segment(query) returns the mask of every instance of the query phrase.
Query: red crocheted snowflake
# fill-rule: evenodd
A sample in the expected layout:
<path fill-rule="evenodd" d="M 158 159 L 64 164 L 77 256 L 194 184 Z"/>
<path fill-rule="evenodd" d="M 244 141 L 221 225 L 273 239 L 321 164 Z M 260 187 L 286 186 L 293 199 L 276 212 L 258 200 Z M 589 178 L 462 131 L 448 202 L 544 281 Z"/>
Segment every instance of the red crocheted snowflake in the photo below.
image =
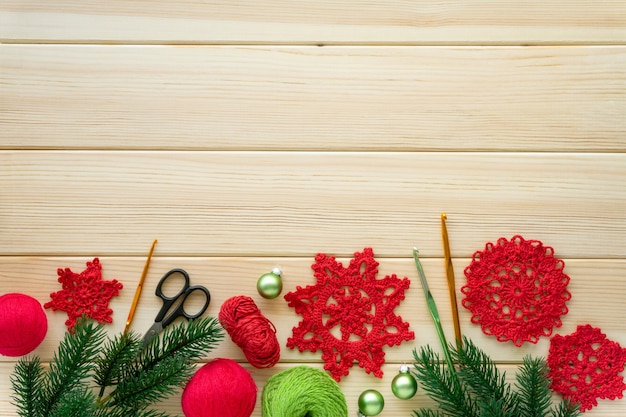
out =
<path fill-rule="evenodd" d="M 624 369 L 626 361 L 626 349 L 621 348 L 618 343 L 610 340 L 599 329 L 587 324 L 578 326 L 576 332 L 567 336 L 556 335 L 552 338 L 547 360 L 552 389 L 571 401 L 580 404 L 580 411 L 586 411 L 598 405 L 597 399 L 610 399 L 623 398 L 623 392 L 626 388 L 623 377 L 619 375 Z"/>
<path fill-rule="evenodd" d="M 496 245 L 488 242 L 484 251 L 475 252 L 470 264 L 464 271 L 468 283 L 460 289 L 465 296 L 461 304 L 472 313 L 471 321 L 476 324 L 480 324 L 483 332 L 488 335 L 495 335 L 498 341 L 504 342 L 509 340 L 519 347 L 525 342 L 537 343 L 539 337 L 551 335 L 553 327 L 560 327 L 562 323 L 560 317 L 568 312 L 566 303 L 572 296 L 566 289 L 570 278 L 563 272 L 564 262 L 554 257 L 552 248 L 537 240 L 525 240 L 520 236 L 514 236 L 510 241 L 504 238 L 498 240 Z"/>
<path fill-rule="evenodd" d="M 356 252 L 347 269 L 332 256 L 318 254 L 312 267 L 317 283 L 304 288 L 300 287 L 284 296 L 290 307 L 294 307 L 297 314 L 301 314 L 303 319 L 298 326 L 293 328 L 293 337 L 288 338 L 287 347 L 314 352 L 321 350 L 326 369 L 336 381 L 340 381 L 341 376 L 346 376 L 355 361 L 369 373 L 381 378 L 383 374 L 381 367 L 384 362 L 384 353 L 381 347 L 398 345 L 403 341 L 414 340 L 414 333 L 409 330 L 409 323 L 402 321 L 402 317 L 395 315 L 393 311 L 404 298 L 404 291 L 409 288 L 410 282 L 407 278 L 400 279 L 394 274 L 383 279 L 376 279 L 378 263 L 375 259 L 372 248 L 365 248 L 362 253 Z"/>
<path fill-rule="evenodd" d="M 70 331 L 74 328 L 77 319 L 84 315 L 92 318 L 101 323 L 112 323 L 111 315 L 113 311 L 108 306 L 109 300 L 114 296 L 118 295 L 123 286 L 118 280 L 106 281 L 102 280 L 101 271 L 102 267 L 98 258 L 94 258 L 92 262 L 86 262 L 87 268 L 80 273 L 72 272 L 69 268 L 57 270 L 58 280 L 62 285 L 63 290 L 49 294 L 52 300 L 44 304 L 44 308 L 52 308 L 53 311 L 60 310 L 67 312 L 69 318 L 65 323 Z"/>

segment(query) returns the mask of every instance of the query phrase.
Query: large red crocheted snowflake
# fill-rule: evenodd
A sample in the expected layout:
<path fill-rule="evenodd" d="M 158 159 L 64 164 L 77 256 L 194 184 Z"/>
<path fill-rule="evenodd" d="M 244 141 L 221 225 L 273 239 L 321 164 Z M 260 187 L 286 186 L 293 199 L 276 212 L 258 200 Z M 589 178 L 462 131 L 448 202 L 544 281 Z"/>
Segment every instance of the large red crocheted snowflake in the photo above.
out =
<path fill-rule="evenodd" d="M 365 248 L 362 253 L 357 252 L 346 268 L 332 256 L 318 254 L 312 267 L 317 283 L 304 288 L 300 287 L 284 296 L 291 308 L 304 317 L 298 326 L 293 328 L 293 337 L 288 338 L 287 347 L 314 352 L 321 350 L 326 369 L 335 380 L 340 381 L 341 377 L 348 374 L 355 361 L 367 372 L 381 378 L 383 374 L 381 367 L 384 362 L 385 353 L 381 348 L 385 345 L 392 346 L 414 339 L 414 333 L 409 330 L 409 323 L 403 321 L 401 316 L 394 315 L 394 310 L 405 297 L 403 292 L 411 286 L 408 278 L 399 279 L 395 274 L 381 279 L 376 278 L 379 263 L 374 259 L 374 254 L 372 248 Z"/>
<path fill-rule="evenodd" d="M 541 336 L 551 336 L 553 327 L 560 327 L 562 323 L 560 317 L 568 312 L 566 303 L 572 296 L 566 289 L 570 279 L 563 271 L 565 265 L 563 261 L 554 257 L 552 248 L 537 240 L 526 240 L 519 236 L 514 236 L 510 241 L 505 238 L 498 239 L 497 244 L 487 243 L 485 249 L 474 253 L 471 263 L 464 271 L 468 283 L 460 289 L 465 296 L 461 304 L 472 313 L 471 322 L 481 325 L 484 334 L 496 336 L 498 341 L 504 342 L 509 340 L 519 347 L 525 342 L 537 343 Z"/>
<path fill-rule="evenodd" d="M 599 329 L 587 324 L 578 326 L 576 332 L 567 336 L 556 335 L 552 338 L 547 360 L 552 389 L 571 401 L 580 404 L 580 411 L 586 411 L 598 405 L 597 399 L 610 399 L 623 398 L 623 392 L 626 388 L 623 377 L 619 375 L 624 369 L 626 361 L 626 349 L 622 348 L 617 342 L 609 340 Z"/>
<path fill-rule="evenodd" d="M 60 310 L 67 312 L 68 318 L 65 323 L 70 331 L 74 328 L 77 319 L 84 315 L 94 319 L 101 323 L 112 323 L 111 315 L 113 310 L 107 307 L 111 298 L 118 295 L 123 286 L 118 280 L 106 281 L 102 280 L 101 271 L 102 267 L 97 257 L 91 262 L 86 263 L 87 268 L 80 273 L 72 272 L 70 268 L 57 270 L 58 280 L 62 285 L 62 290 L 50 294 L 52 300 L 44 304 L 44 308 L 52 308 L 53 311 Z"/>

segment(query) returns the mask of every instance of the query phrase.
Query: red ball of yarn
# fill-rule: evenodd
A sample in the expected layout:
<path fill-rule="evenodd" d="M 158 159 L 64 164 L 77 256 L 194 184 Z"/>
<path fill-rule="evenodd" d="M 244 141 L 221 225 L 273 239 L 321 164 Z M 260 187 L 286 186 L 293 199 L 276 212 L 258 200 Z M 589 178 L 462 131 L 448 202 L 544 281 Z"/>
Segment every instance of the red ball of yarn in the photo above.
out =
<path fill-rule="evenodd" d="M 274 366 L 280 358 L 280 345 L 276 337 L 276 330 L 272 322 L 262 315 L 252 298 L 245 296 L 234 296 L 225 301 L 220 310 L 218 317 L 219 321 L 230 336 L 233 342 L 240 347 L 250 364 L 258 368 L 268 368 Z"/>
<path fill-rule="evenodd" d="M 257 394 L 257 387 L 249 372 L 233 360 L 218 358 L 202 366 L 189 381 L 183 392 L 181 400 L 183 413 L 187 417 L 249 417 L 254 410 Z"/>
<path fill-rule="evenodd" d="M 25 355 L 31 352 L 38 347 L 45 337 L 48 327 L 47 317 L 40 302 L 31 296 L 19 293 L 10 293 L 0 296 L 0 334 L 2 337 L 0 340 L 0 355 L 15 357 Z"/>

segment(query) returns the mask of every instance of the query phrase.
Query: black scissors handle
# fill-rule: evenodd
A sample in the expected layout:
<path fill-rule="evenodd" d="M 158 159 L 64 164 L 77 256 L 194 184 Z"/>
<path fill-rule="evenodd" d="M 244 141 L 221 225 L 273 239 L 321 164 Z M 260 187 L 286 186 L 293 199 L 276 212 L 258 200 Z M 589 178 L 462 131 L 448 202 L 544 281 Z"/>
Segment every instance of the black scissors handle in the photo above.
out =
<path fill-rule="evenodd" d="M 163 305 L 155 319 L 155 322 L 162 323 L 162 328 L 166 327 L 179 317 L 184 317 L 189 320 L 195 319 L 201 316 L 206 310 L 210 302 L 210 293 L 205 287 L 198 285 L 190 286 L 190 279 L 188 273 L 184 270 L 179 268 L 175 268 L 166 273 L 159 282 L 155 291 L 156 295 L 163 300 Z M 200 310 L 193 314 L 186 312 L 184 308 L 185 300 L 195 291 L 203 292 L 205 296 L 205 301 L 203 306 Z M 171 297 L 166 295 L 163 291 L 163 286 L 167 279 L 175 274 L 179 274 L 183 276 L 185 281 L 184 285 L 178 293 Z M 171 313 L 167 314 L 175 303 L 178 303 Z"/>

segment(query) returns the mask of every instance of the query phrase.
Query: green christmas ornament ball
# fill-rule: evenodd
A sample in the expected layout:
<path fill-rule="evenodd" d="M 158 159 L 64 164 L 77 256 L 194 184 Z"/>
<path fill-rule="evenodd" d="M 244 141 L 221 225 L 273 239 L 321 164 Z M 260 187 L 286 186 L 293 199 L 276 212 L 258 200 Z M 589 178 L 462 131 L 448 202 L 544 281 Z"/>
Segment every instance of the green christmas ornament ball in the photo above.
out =
<path fill-rule="evenodd" d="M 384 407 L 384 399 L 381 393 L 373 389 L 369 389 L 362 392 L 358 399 L 358 407 L 361 415 L 370 417 L 371 416 L 375 416 L 381 413 Z"/>
<path fill-rule="evenodd" d="M 416 379 L 409 373 L 409 367 L 405 365 L 402 365 L 399 372 L 392 381 L 391 386 L 392 391 L 395 396 L 400 399 L 409 399 L 413 397 L 416 393 L 418 388 Z"/>
<path fill-rule="evenodd" d="M 258 279 L 257 284 L 257 290 L 259 294 L 263 297 L 267 299 L 273 299 L 279 296 L 282 291 L 282 286 L 283 286 L 281 277 L 282 273 L 280 269 L 274 268 L 271 272 L 264 274 Z"/>

